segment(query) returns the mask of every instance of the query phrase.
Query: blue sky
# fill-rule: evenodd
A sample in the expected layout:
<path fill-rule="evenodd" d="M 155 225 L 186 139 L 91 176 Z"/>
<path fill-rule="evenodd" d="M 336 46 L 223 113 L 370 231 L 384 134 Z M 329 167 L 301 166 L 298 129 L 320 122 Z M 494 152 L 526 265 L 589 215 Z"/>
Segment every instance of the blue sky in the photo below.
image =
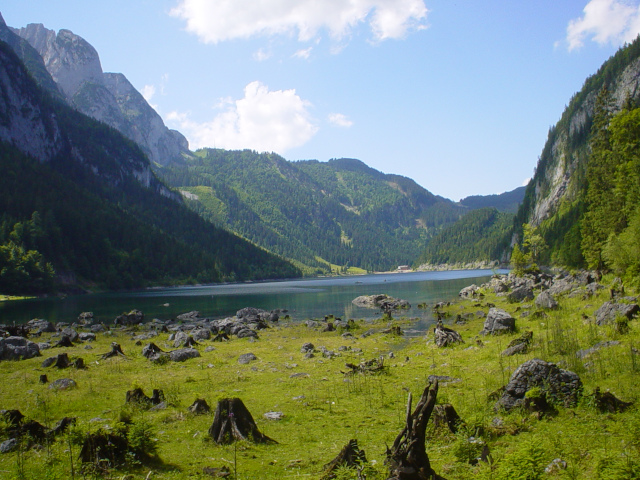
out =
<path fill-rule="evenodd" d="M 276 152 L 290 160 L 354 157 L 381 171 L 408 176 L 435 194 L 456 200 L 469 195 L 500 193 L 521 186 L 532 174 L 550 127 L 558 121 L 566 104 L 588 77 L 625 42 L 633 40 L 640 31 L 640 0 L 539 0 L 535 1 L 367 0 L 111 0 L 105 3 L 82 0 L 7 0 L 0 10 L 8 26 L 18 27 L 40 22 L 53 31 L 66 28 L 83 37 L 98 50 L 104 71 L 122 73 L 143 93 L 169 126 L 183 132 L 192 147 L 245 148 Z"/>

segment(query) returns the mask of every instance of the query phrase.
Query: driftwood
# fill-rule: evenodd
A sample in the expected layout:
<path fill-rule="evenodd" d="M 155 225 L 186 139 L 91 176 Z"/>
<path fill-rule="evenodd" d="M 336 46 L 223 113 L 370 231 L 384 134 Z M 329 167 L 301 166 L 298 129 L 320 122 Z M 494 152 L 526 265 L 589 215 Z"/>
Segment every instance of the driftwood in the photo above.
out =
<path fill-rule="evenodd" d="M 362 470 L 367 463 L 365 452 L 358 447 L 357 440 L 353 439 L 346 444 L 338 455 L 330 462 L 324 466 L 325 473 L 322 478 L 322 480 L 328 480 L 336 478 L 335 470 L 340 467 L 344 466 L 357 469 L 358 471 L 357 476 L 358 480 L 362 480 L 365 478 L 362 474 Z"/>
<path fill-rule="evenodd" d="M 126 356 L 123 352 L 121 346 L 117 343 L 112 341 L 111 346 L 111 351 L 107 352 L 103 354 L 99 354 L 100 359 L 105 359 L 110 358 L 116 356 L 121 356 L 126 358 Z"/>
<path fill-rule="evenodd" d="M 227 398 L 219 401 L 216 409 L 213 423 L 209 429 L 209 433 L 215 442 L 219 444 L 229 444 L 239 440 L 247 440 L 256 443 L 279 443 L 260 432 L 251 414 L 240 398 Z"/>
<path fill-rule="evenodd" d="M 438 388 L 437 379 L 434 384 L 430 383 L 425 389 L 415 409 L 411 414 L 412 397 L 410 392 L 407 404 L 406 425 L 395 440 L 391 450 L 387 449 L 387 461 L 390 471 L 388 480 L 445 480 L 432 469 L 426 450 L 426 426 L 435 406 Z"/>

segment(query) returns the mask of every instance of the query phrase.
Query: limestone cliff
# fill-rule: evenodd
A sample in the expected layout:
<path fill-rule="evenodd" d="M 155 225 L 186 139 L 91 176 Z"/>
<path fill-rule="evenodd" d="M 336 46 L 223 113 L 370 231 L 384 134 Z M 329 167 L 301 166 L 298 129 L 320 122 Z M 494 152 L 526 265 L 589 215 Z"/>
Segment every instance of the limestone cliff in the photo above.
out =
<path fill-rule="evenodd" d="M 605 63 L 596 74 L 588 78 L 581 91 L 574 95 L 558 123 L 551 129 L 533 177 L 527 188 L 525 199 L 518 213 L 518 220 L 538 226 L 555 216 L 563 204 L 567 206 L 579 199 L 584 185 L 584 174 L 588 159 L 588 139 L 593 117 L 596 96 L 605 85 L 611 94 L 615 110 L 619 110 L 627 101 L 640 101 L 640 46 L 637 41 L 622 49 Z"/>
<path fill-rule="evenodd" d="M 181 162 L 185 156 L 191 156 L 186 138 L 178 132 L 167 128 L 158 114 L 122 74 L 103 72 L 98 52 L 87 41 L 68 30 L 60 30 L 57 34 L 40 24 L 31 24 L 23 28 L 12 31 L 27 41 L 41 56 L 48 71 L 64 94 L 68 103 L 79 111 L 111 126 L 139 145 L 152 162 L 162 165 Z"/>

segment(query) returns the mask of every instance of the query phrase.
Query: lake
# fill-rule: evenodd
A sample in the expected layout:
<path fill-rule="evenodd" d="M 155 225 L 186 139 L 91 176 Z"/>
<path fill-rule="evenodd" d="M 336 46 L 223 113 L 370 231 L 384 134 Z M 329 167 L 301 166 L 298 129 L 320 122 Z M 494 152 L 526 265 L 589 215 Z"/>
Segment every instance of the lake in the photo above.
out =
<path fill-rule="evenodd" d="M 412 307 L 407 311 L 401 311 L 396 315 L 417 318 L 416 329 L 423 330 L 433 323 L 431 308 L 417 309 L 418 303 L 426 303 L 431 306 L 436 302 L 454 300 L 462 288 L 474 283 L 479 284 L 488 280 L 493 273 L 489 270 L 459 270 L 438 272 L 417 272 L 306 279 L 281 281 L 149 289 L 141 291 L 94 294 L 4 302 L 0 302 L 0 323 L 23 323 L 34 318 L 41 318 L 54 322 L 74 322 L 81 312 L 92 311 L 95 318 L 106 323 L 112 323 L 116 316 L 134 309 L 142 310 L 146 319 L 171 319 L 180 314 L 194 310 L 209 318 L 222 318 L 234 315 L 239 309 L 250 306 L 267 310 L 286 309 L 292 320 L 322 319 L 327 314 L 345 319 L 372 319 L 381 317 L 381 311 L 356 307 L 351 301 L 359 295 L 385 294 L 410 301 Z"/>

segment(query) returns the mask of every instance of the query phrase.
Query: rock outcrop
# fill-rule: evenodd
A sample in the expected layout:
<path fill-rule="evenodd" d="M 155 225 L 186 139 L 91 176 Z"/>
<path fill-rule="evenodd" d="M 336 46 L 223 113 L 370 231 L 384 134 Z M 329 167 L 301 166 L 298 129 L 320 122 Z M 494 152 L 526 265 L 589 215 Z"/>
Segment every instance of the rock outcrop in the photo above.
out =
<path fill-rule="evenodd" d="M 532 359 L 519 366 L 512 375 L 502 396 L 495 405 L 496 409 L 511 410 L 524 404 L 527 393 L 534 388 L 538 388 L 541 395 L 545 395 L 549 401 L 569 407 L 575 406 L 582 392 L 582 383 L 578 375 L 570 371 L 561 369 L 555 364 L 538 359 Z"/>
<path fill-rule="evenodd" d="M 68 103 L 79 111 L 111 126 L 139 145 L 151 161 L 164 165 L 174 162 L 181 162 L 184 155 L 191 156 L 186 138 L 178 132 L 167 128 L 161 118 L 142 96 L 121 73 L 103 73 L 98 52 L 84 39 L 68 30 L 61 30 L 57 33 L 46 28 L 41 24 L 31 24 L 12 31 L 28 42 L 42 57 L 45 67 L 64 95 Z"/>

